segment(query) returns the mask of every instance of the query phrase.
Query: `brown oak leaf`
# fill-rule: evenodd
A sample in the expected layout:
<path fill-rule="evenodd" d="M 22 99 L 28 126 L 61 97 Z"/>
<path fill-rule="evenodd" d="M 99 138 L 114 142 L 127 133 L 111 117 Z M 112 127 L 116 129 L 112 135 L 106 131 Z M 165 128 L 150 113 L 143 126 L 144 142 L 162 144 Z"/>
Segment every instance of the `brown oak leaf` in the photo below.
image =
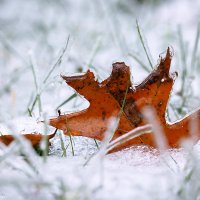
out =
<path fill-rule="evenodd" d="M 169 147 L 175 148 L 179 146 L 180 139 L 190 137 L 189 126 L 191 119 L 196 119 L 200 123 L 200 110 L 196 111 L 180 120 L 172 123 L 166 120 L 166 109 L 175 78 L 176 73 L 171 74 L 169 71 L 170 69 L 172 55 L 169 48 L 168 49 L 165 58 L 161 58 L 159 64 L 141 84 L 133 86 L 130 79 L 130 68 L 122 62 L 114 63 L 111 75 L 107 79 L 100 83 L 96 81 L 93 73 L 88 70 L 84 75 L 76 76 L 62 76 L 68 85 L 75 89 L 79 94 L 84 96 L 88 100 L 90 104 L 88 108 L 82 111 L 69 114 L 65 114 L 50 120 L 50 125 L 62 130 L 63 130 L 66 135 L 83 136 L 103 140 L 105 131 L 107 128 L 110 117 L 120 117 L 119 125 L 112 139 L 113 140 L 137 127 L 147 124 L 142 112 L 146 106 L 150 106 L 154 108 L 158 118 L 163 128 Z M 116 151 L 130 146 L 143 144 L 149 146 L 156 147 L 154 138 L 154 134 L 143 134 L 143 135 L 125 142 L 114 149 Z M 120 116 L 120 109 L 123 108 L 122 114 Z M 124 98 L 126 103 L 123 105 Z"/>
<path fill-rule="evenodd" d="M 21 135 L 28 140 L 29 140 L 33 147 L 36 148 L 39 146 L 41 141 L 44 137 L 45 136 L 39 133 L 33 132 L 35 133 L 25 134 Z M 15 140 L 14 136 L 12 135 L 1 135 L 0 138 L 0 142 L 1 142 L 8 146 L 9 145 Z M 56 132 L 52 133 L 54 134 L 47 135 L 47 139 L 49 140 L 55 136 Z"/>

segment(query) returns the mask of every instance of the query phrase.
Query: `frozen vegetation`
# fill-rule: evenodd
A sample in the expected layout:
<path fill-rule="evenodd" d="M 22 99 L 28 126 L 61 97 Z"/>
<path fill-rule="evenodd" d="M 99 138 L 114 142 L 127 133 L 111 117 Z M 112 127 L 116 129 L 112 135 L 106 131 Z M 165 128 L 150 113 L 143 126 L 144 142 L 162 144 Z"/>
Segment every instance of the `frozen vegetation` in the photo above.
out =
<path fill-rule="evenodd" d="M 38 156 L 27 141 L 17 135 L 36 131 L 44 133 L 55 130 L 38 121 L 56 116 L 58 107 L 63 112 L 73 112 L 87 107 L 89 103 L 79 96 L 73 98 L 67 101 L 74 91 L 66 85 L 59 75 L 81 72 L 91 69 L 100 81 L 110 75 L 112 63 L 116 61 L 123 61 L 131 67 L 134 85 L 138 83 L 151 72 L 151 63 L 154 68 L 159 61 L 159 55 L 166 51 L 168 46 L 172 47 L 174 51 L 172 66 L 172 71 L 178 71 L 179 75 L 175 84 L 168 107 L 168 119 L 173 121 L 179 119 L 199 106 L 200 95 L 198 86 L 199 82 L 200 61 L 198 45 L 199 37 L 200 1 L 175 0 L 162 1 L 110 0 L 96 0 L 92 1 L 86 0 L 43 0 L 14 0 L 0 0 L 0 133 L 15 134 L 16 141 L 8 147 L 0 144 L 0 200 L 20 200 L 24 199 L 49 200 L 79 199 L 104 200 L 129 200 L 136 199 L 147 200 L 154 199 L 187 200 L 200 199 L 200 148 L 198 142 L 194 147 L 190 141 L 183 142 L 183 148 L 160 153 L 156 150 L 145 147 L 135 147 L 105 156 L 98 148 L 102 145 L 91 139 L 64 136 L 62 132 L 58 132 L 55 138 L 51 140 L 52 145 L 49 152 L 49 156 Z M 147 53 L 143 51 L 145 46 Z M 141 32 L 141 37 L 137 32 Z"/>

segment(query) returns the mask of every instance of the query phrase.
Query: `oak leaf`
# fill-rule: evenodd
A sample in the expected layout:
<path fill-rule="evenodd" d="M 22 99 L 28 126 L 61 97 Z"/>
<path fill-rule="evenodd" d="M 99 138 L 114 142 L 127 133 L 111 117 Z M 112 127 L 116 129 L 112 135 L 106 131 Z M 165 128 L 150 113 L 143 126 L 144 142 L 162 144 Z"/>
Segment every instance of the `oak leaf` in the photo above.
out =
<path fill-rule="evenodd" d="M 30 141 L 30 142 L 34 148 L 35 148 L 39 147 L 40 143 L 44 137 L 45 136 L 39 133 L 34 132 L 34 133 L 27 134 L 23 134 L 22 137 L 23 137 L 29 141 Z M 12 135 L 1 135 L 0 138 L 0 142 L 8 146 L 9 145 L 15 140 L 14 136 Z M 54 134 L 47 135 L 47 140 L 49 140 L 55 136 L 56 132 L 52 133 Z"/>
<path fill-rule="evenodd" d="M 191 119 L 196 118 L 200 123 L 200 112 L 196 111 L 180 120 L 172 123 L 166 120 L 166 108 L 176 75 L 176 73 L 169 73 L 172 56 L 169 47 L 168 49 L 165 58 L 161 58 L 159 64 L 141 84 L 134 86 L 132 85 L 130 77 L 130 68 L 122 62 L 114 63 L 111 75 L 107 79 L 100 83 L 96 81 L 93 73 L 88 70 L 84 75 L 76 76 L 62 76 L 68 85 L 75 89 L 77 93 L 84 96 L 88 100 L 90 104 L 88 108 L 82 111 L 69 114 L 65 114 L 55 118 L 50 119 L 50 125 L 62 130 L 63 130 L 66 135 L 83 136 L 103 140 L 105 131 L 107 128 L 110 117 L 116 117 L 120 116 L 119 126 L 113 136 L 112 140 L 117 138 L 135 128 L 147 124 L 147 122 L 143 116 L 142 111 L 146 106 L 150 106 L 154 108 L 157 116 L 163 128 L 168 144 L 168 146 L 174 148 L 179 147 L 180 140 L 185 138 L 190 137 L 189 127 Z M 125 142 L 114 149 L 116 151 L 130 146 L 143 144 L 153 147 L 157 147 L 154 138 L 154 134 L 143 134 L 143 135 Z M 123 112 L 119 111 L 123 108 Z"/>

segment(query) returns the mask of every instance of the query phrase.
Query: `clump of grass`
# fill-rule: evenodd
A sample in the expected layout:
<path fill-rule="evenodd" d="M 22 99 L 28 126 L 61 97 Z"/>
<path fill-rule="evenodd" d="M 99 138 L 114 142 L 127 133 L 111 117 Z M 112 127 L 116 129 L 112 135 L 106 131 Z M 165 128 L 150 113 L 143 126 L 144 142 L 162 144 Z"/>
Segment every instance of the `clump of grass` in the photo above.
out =
<path fill-rule="evenodd" d="M 31 56 L 30 61 L 31 70 L 33 75 L 34 83 L 36 91 L 36 99 L 33 104 L 30 110 L 28 107 L 28 111 L 32 116 L 32 112 L 37 101 L 38 103 L 39 113 L 43 112 L 42 111 L 42 106 L 40 94 L 39 89 L 38 82 L 35 70 L 36 63 L 34 59 L 33 60 L 33 56 L 31 53 L 30 58 Z"/>
<path fill-rule="evenodd" d="M 191 84 L 193 79 L 193 75 L 195 77 L 196 68 L 197 64 L 197 55 L 199 43 L 200 25 L 198 24 L 195 38 L 192 52 L 192 56 L 190 58 L 190 53 L 185 49 L 188 49 L 188 46 L 187 46 L 185 41 L 184 40 L 181 26 L 178 27 L 178 35 L 180 51 L 181 66 L 182 65 L 181 70 L 182 68 L 181 75 L 181 86 L 180 90 L 177 94 L 181 99 L 181 104 L 176 105 L 176 109 L 179 115 L 182 116 L 183 114 L 187 114 L 189 105 L 188 102 L 189 102 L 193 99 L 196 99 L 195 95 L 194 97 L 194 92 L 192 88 L 189 91 L 188 88 Z"/>
<path fill-rule="evenodd" d="M 67 41 L 65 44 L 65 45 L 61 53 L 56 61 L 50 69 L 46 76 L 42 82 L 42 84 L 39 88 L 37 81 L 36 80 L 36 75 L 35 71 L 33 67 L 33 65 L 31 65 L 31 67 L 33 74 L 35 86 L 37 90 L 37 92 L 32 102 L 32 105 L 27 108 L 28 113 L 32 113 L 37 102 L 40 102 L 38 103 L 40 112 L 41 110 L 41 99 L 40 97 L 46 86 L 48 80 L 51 76 L 55 69 L 59 66 L 60 66 L 60 65 L 62 61 L 62 59 L 64 55 L 67 50 L 68 44 L 69 46 L 70 36 L 68 36 Z"/>
<path fill-rule="evenodd" d="M 188 90 L 188 86 L 189 88 L 192 82 L 194 76 L 195 77 L 198 64 L 198 60 L 197 56 L 199 43 L 200 29 L 200 24 L 198 24 L 192 52 L 192 56 L 190 58 L 190 54 L 185 50 L 187 49 L 186 44 L 184 40 L 182 30 L 180 26 L 178 28 L 178 39 L 180 50 L 180 54 L 181 72 L 180 70 L 181 78 L 178 80 L 181 82 L 181 86 L 180 91 L 173 93 L 176 97 L 179 97 L 179 103 L 176 102 L 176 100 L 172 102 L 168 102 L 167 115 L 167 116 L 170 121 L 169 107 L 177 119 L 188 113 L 190 105 L 192 105 L 188 103 L 191 102 L 195 99 L 199 99 L 194 95 L 193 89 Z M 133 53 L 129 53 L 129 56 L 133 58 L 146 72 L 150 73 L 153 68 L 152 56 L 151 56 L 147 43 L 144 39 L 144 37 L 142 33 L 141 34 L 141 29 L 137 20 L 136 21 L 136 26 L 139 38 L 146 57 L 150 66 L 151 67 L 147 67 L 139 56 Z M 175 99 L 174 96 L 173 99 Z"/>

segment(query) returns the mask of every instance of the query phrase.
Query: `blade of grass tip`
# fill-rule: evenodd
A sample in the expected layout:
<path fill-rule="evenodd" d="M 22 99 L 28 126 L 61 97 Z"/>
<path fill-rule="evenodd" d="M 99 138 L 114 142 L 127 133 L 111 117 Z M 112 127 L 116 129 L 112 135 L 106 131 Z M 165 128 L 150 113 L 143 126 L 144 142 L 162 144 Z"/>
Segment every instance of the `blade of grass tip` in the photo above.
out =
<path fill-rule="evenodd" d="M 181 59 L 183 66 L 182 70 L 183 68 L 182 79 L 184 85 L 186 75 L 187 73 L 187 66 L 186 57 L 187 59 L 185 49 L 185 45 L 183 41 L 182 29 L 181 26 L 178 26 L 178 30 L 179 46 L 181 54 Z"/>
<path fill-rule="evenodd" d="M 32 113 L 36 104 L 38 100 L 37 95 L 36 96 L 34 100 L 30 109 L 29 109 L 31 113 Z"/>
<path fill-rule="evenodd" d="M 69 43 L 70 37 L 70 35 L 69 35 L 65 46 L 64 46 L 63 50 L 61 54 L 55 63 L 50 70 L 45 78 L 44 77 L 43 84 L 45 84 L 53 72 L 56 68 L 62 61 L 62 59 L 67 49 Z M 32 106 L 30 110 L 33 111 L 34 108 L 36 104 L 38 98 L 36 94 L 36 97 L 34 98 Z M 41 89 L 40 96 L 43 90 L 41 88 L 40 91 Z"/>
<path fill-rule="evenodd" d="M 182 72 L 181 81 L 182 81 L 180 93 L 182 98 L 182 103 L 178 109 L 176 110 L 181 114 L 183 114 L 183 109 L 185 106 L 185 105 L 187 98 L 185 95 L 185 91 L 187 72 L 188 74 L 187 69 L 187 60 L 186 60 L 187 58 L 185 49 L 185 45 L 183 41 L 183 37 L 182 30 L 181 26 L 178 26 L 178 30 L 179 46 L 181 54 L 181 59 L 183 67 L 182 68 Z"/>
<path fill-rule="evenodd" d="M 76 97 L 77 97 L 77 93 L 74 93 L 74 94 L 69 97 L 69 98 L 64 101 L 58 106 L 57 106 L 56 110 L 57 110 L 64 105 Z"/>
<path fill-rule="evenodd" d="M 140 41 L 141 41 L 142 46 L 144 50 L 149 63 L 151 67 L 151 69 L 153 69 L 153 65 L 151 60 L 150 57 L 150 51 L 148 54 L 147 48 L 148 50 L 147 44 L 145 47 L 145 43 L 143 38 L 142 35 L 139 24 L 137 18 L 136 20 L 136 26 Z"/>
<path fill-rule="evenodd" d="M 62 52 L 57 60 L 48 73 L 43 82 L 43 84 L 45 84 L 51 75 L 58 65 L 60 65 L 62 61 L 62 59 L 68 47 L 70 39 L 70 34 L 67 39 L 67 41 L 62 51 Z"/>
<path fill-rule="evenodd" d="M 29 116 L 30 112 L 32 113 L 30 108 L 34 94 L 33 92 L 30 96 L 29 100 L 27 104 L 25 114 L 28 114 Z"/>
<path fill-rule="evenodd" d="M 96 67 L 92 65 L 94 59 L 97 54 L 98 50 L 99 51 L 101 43 L 102 38 L 100 37 L 98 37 L 97 41 L 95 43 L 90 57 L 87 65 L 89 69 L 93 69 L 97 74 L 97 80 L 101 78 L 99 75 L 98 71 Z"/>
<path fill-rule="evenodd" d="M 31 111 L 28 107 L 28 111 L 27 109 L 29 117 L 32 117 L 33 116 Z"/>
<path fill-rule="evenodd" d="M 134 60 L 138 62 L 139 65 L 140 63 L 140 65 L 145 71 L 149 73 L 150 71 L 146 65 L 136 56 L 133 54 L 129 53 L 128 55 L 134 59 Z"/>
<path fill-rule="evenodd" d="M 39 90 L 38 82 L 36 74 L 35 69 L 36 64 L 33 58 L 33 56 L 31 52 L 30 55 L 30 65 L 33 76 L 35 86 L 36 90 L 36 95 L 37 93 L 36 97 L 38 98 L 36 98 L 38 101 L 39 112 L 41 113 L 42 111 L 42 106 L 41 99 L 40 95 Z M 37 102 L 36 100 L 35 104 Z M 31 111 L 32 113 L 32 110 Z"/>
<path fill-rule="evenodd" d="M 191 68 L 193 68 L 193 72 L 195 72 L 196 66 L 195 68 L 196 64 L 196 59 L 198 48 L 199 41 L 200 29 L 200 21 L 197 26 L 196 37 L 195 38 L 193 50 L 192 54 L 191 63 Z"/>
<path fill-rule="evenodd" d="M 100 48 L 101 42 L 102 40 L 101 36 L 99 36 L 96 41 L 92 50 L 89 60 L 87 65 L 89 69 L 90 68 L 93 67 L 92 64 L 93 61 Z M 94 68 L 95 70 L 97 69 L 95 68 Z"/>

